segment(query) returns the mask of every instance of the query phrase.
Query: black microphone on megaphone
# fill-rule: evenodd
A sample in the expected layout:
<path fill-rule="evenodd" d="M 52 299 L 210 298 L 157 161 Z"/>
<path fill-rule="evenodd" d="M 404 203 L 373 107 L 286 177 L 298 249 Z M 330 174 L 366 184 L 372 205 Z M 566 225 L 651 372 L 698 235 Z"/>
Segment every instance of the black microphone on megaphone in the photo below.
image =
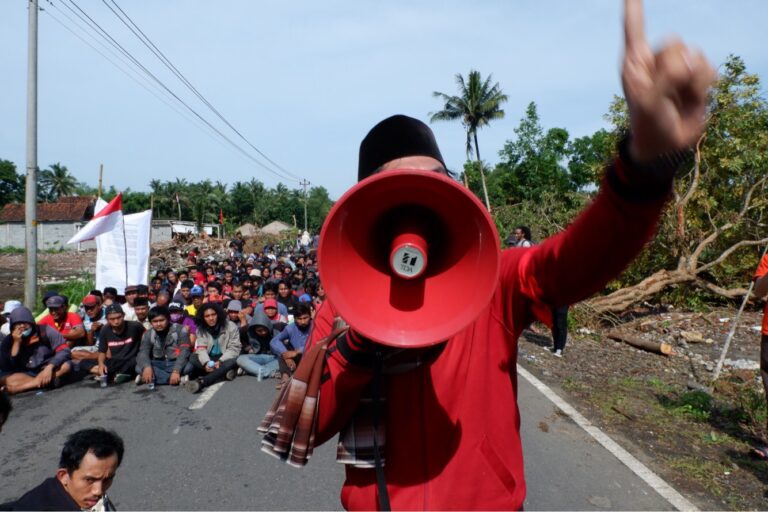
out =
<path fill-rule="evenodd" d="M 385 345 L 407 348 L 425 347 L 444 341 L 472 322 L 487 305 L 497 287 L 500 261 L 499 237 L 490 214 L 472 193 L 448 177 L 432 171 L 402 169 L 382 172 L 364 179 L 343 195 L 331 210 L 323 226 L 318 252 L 319 271 L 326 293 L 337 311 L 354 330 L 372 340 Z"/>

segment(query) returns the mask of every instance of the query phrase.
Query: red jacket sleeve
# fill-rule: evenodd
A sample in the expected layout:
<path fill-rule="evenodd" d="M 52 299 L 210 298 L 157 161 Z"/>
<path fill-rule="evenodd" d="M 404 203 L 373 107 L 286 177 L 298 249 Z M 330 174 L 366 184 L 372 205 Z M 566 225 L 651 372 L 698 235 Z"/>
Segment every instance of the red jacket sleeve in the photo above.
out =
<path fill-rule="evenodd" d="M 517 278 L 522 293 L 534 302 L 534 312 L 542 304 L 551 307 L 573 304 L 590 296 L 601 289 L 630 263 L 654 234 L 667 196 L 663 196 L 649 201 L 629 199 L 621 196 L 605 179 L 600 191 L 593 201 L 574 221 L 566 230 L 529 249 L 521 257 L 513 258 L 507 254 L 516 249 L 506 251 L 502 258 L 502 284 L 511 285 L 510 280 Z M 516 270 L 512 265 L 520 265 Z"/>

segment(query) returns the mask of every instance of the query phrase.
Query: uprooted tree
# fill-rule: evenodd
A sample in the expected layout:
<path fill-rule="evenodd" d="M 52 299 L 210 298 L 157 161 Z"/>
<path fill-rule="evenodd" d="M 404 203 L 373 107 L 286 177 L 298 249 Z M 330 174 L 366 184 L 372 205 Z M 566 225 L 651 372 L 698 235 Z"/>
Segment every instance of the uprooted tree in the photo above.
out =
<path fill-rule="evenodd" d="M 739 57 L 731 56 L 724 64 L 720 78 L 712 92 L 708 113 L 708 127 L 696 145 L 692 160 L 675 182 L 673 198 L 662 219 L 658 235 L 625 273 L 610 285 L 611 293 L 592 299 L 588 304 L 598 313 L 617 313 L 640 301 L 647 300 L 674 285 L 686 285 L 685 289 L 697 288 L 705 293 L 728 298 L 743 296 L 747 291 L 745 285 L 757 264 L 763 246 L 768 245 L 766 180 L 768 176 L 768 104 L 761 94 L 759 77 L 747 72 L 744 62 Z M 617 132 L 626 128 L 626 112 L 620 99 L 611 108 L 613 122 Z"/>
<path fill-rule="evenodd" d="M 759 77 L 748 72 L 742 59 L 731 55 L 724 64 L 709 101 L 707 128 L 675 181 L 674 194 L 662 217 L 657 235 L 624 273 L 608 285 L 606 293 L 586 303 L 588 309 L 599 314 L 620 313 L 632 305 L 645 301 L 662 301 L 685 305 L 737 298 L 744 295 L 751 275 L 768 240 L 767 210 L 768 148 L 768 102 L 762 95 Z M 499 153 L 501 161 L 488 175 L 488 190 L 497 224 L 504 237 L 518 224 L 529 225 L 536 240 L 541 240 L 565 228 L 597 189 L 603 172 L 604 162 L 610 158 L 619 138 L 629 127 L 625 101 L 617 96 L 612 103 L 606 118 L 614 128 L 569 141 L 567 132 L 560 128 L 543 129 L 534 103 L 530 104 L 514 136 Z M 478 162 L 469 162 L 464 169 L 464 176 L 471 190 L 480 194 Z"/>

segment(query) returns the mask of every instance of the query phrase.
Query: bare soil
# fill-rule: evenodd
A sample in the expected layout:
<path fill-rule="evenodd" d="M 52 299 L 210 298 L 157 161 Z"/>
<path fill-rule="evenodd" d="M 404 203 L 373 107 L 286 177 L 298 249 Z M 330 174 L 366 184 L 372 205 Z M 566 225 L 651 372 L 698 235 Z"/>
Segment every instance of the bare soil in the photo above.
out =
<path fill-rule="evenodd" d="M 38 253 L 38 280 L 41 285 L 49 284 L 69 279 L 82 277 L 86 274 L 95 274 L 96 251 L 92 250 L 82 252 L 72 251 L 49 253 Z M 0 300 L 23 300 L 24 292 L 25 254 L 0 254 Z"/>
<path fill-rule="evenodd" d="M 745 311 L 737 326 L 726 360 L 732 363 L 725 366 L 718 381 L 710 388 L 713 373 L 737 310 L 727 309 L 701 313 L 679 312 L 643 312 L 640 317 L 617 327 L 591 330 L 582 328 L 570 334 L 564 357 L 558 359 L 548 350 L 552 343 L 548 328 L 537 325 L 520 338 L 518 362 L 573 404 L 591 421 L 613 437 L 704 509 L 763 510 L 768 502 L 768 463 L 753 456 L 752 447 L 768 438 L 766 430 L 766 401 L 758 371 L 761 311 Z M 674 352 L 668 356 L 649 352 L 607 338 L 608 331 L 671 344 Z"/>

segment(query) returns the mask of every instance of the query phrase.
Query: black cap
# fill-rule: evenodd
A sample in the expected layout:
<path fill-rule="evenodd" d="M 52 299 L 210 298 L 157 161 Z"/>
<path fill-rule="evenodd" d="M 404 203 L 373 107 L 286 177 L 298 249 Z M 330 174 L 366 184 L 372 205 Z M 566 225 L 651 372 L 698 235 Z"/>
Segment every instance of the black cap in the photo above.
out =
<path fill-rule="evenodd" d="M 117 303 L 113 303 L 109 305 L 108 305 L 105 310 L 105 315 L 113 314 L 115 313 L 124 314 L 124 311 L 121 305 Z"/>
<path fill-rule="evenodd" d="M 395 115 L 382 121 L 372 128 L 363 140 L 360 146 L 358 176 L 358 182 L 371 175 L 384 164 L 395 159 L 410 156 L 427 156 L 437 159 L 445 166 L 444 162 L 433 133 L 427 125 L 416 119 L 403 115 Z"/>

